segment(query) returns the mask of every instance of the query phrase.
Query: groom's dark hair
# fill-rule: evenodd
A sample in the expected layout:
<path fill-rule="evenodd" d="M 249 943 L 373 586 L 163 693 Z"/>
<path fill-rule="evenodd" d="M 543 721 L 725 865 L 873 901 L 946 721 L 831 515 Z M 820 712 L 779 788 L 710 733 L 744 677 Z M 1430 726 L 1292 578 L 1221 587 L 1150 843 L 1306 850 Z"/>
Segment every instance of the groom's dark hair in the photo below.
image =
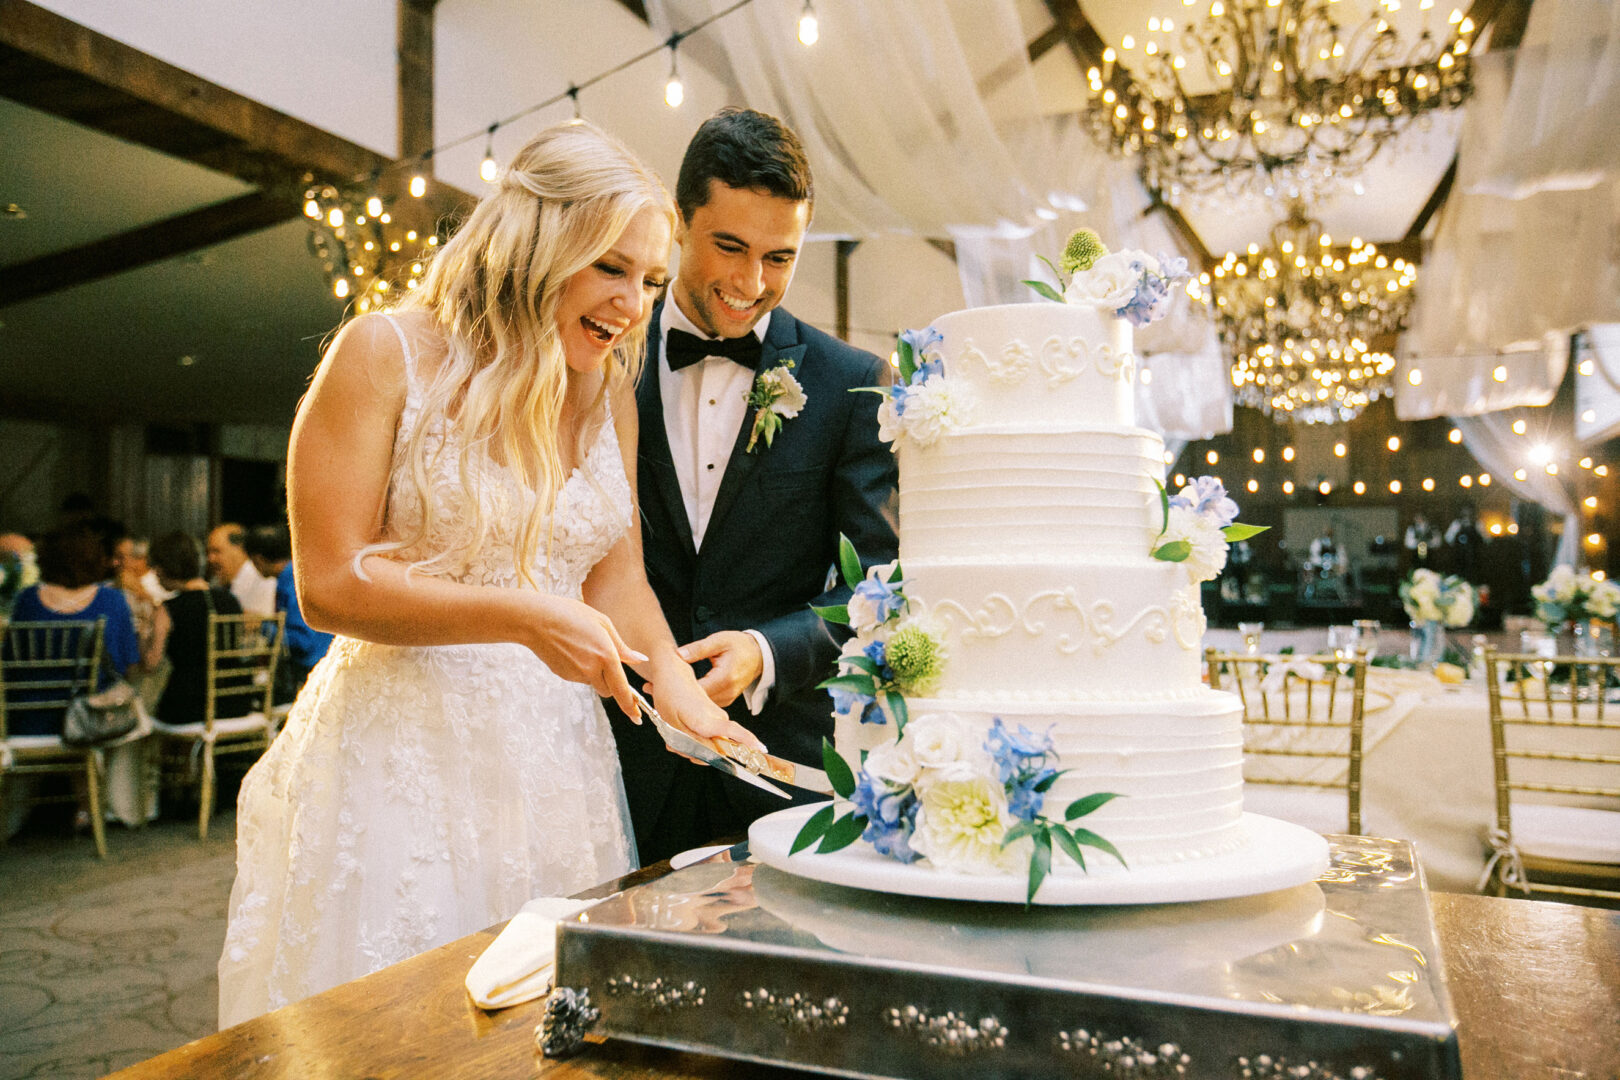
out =
<path fill-rule="evenodd" d="M 702 124 L 685 151 L 676 186 L 676 199 L 683 219 L 690 223 L 693 213 L 709 201 L 712 180 L 718 180 L 730 187 L 762 190 L 775 197 L 810 203 L 813 210 L 814 193 L 810 167 L 802 144 L 793 131 L 775 117 L 750 109 L 726 106 Z"/>

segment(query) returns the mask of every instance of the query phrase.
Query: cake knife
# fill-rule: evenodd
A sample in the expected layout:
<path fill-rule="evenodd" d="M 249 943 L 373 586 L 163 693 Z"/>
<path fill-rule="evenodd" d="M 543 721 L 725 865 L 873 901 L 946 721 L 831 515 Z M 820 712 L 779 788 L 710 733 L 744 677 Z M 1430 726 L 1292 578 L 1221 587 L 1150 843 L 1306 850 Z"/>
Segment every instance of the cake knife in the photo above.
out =
<path fill-rule="evenodd" d="M 646 697 L 632 687 L 631 692 L 638 708 L 653 724 L 666 746 L 677 752 L 784 799 L 792 799 L 789 794 L 734 759 L 706 744 L 687 732 L 677 729 L 664 720 Z M 734 746 L 741 746 L 724 740 Z"/>

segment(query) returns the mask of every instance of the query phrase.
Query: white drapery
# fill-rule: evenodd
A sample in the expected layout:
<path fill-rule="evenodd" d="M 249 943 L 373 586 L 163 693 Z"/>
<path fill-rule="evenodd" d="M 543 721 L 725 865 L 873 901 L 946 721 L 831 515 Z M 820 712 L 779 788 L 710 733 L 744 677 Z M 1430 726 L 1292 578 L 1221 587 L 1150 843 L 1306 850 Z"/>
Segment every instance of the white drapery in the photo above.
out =
<path fill-rule="evenodd" d="M 1511 427 L 1516 418 L 1535 423 L 1543 423 L 1546 415 L 1524 410 L 1507 410 L 1474 416 L 1453 416 L 1450 421 L 1461 431 L 1465 447 L 1496 481 L 1503 484 L 1516 495 L 1540 505 L 1563 518 L 1563 532 L 1555 559 L 1556 563 L 1574 565 L 1577 560 L 1581 521 L 1573 493 L 1559 478 L 1546 472 L 1543 465 L 1527 461 L 1527 452 L 1533 444 L 1527 437 L 1515 434 Z M 1520 469 L 1525 473 L 1522 480 L 1515 475 Z"/>
<path fill-rule="evenodd" d="M 1006 0 L 817 0 L 822 42 L 807 48 L 795 38 L 795 23 L 783 3 L 756 3 L 724 18 L 686 43 L 752 107 L 779 116 L 799 134 L 810 158 L 817 186 L 816 233 L 861 238 L 892 232 L 953 239 L 963 292 L 970 306 L 1035 300 L 1023 280 L 1045 274 L 1035 254 L 1056 255 L 1076 225 L 1094 227 L 1111 247 L 1188 255 L 1157 214 L 1143 216 L 1149 198 L 1127 165 L 1109 159 L 1071 117 L 1043 116 L 1016 2 Z M 1182 304 L 1169 319 L 1138 334 L 1138 349 L 1155 367 L 1155 380 L 1143 389 L 1143 418 L 1175 425 L 1165 431 L 1195 438 L 1231 429 L 1231 391 L 1206 312 Z M 727 0 L 648 0 L 654 30 L 665 35 L 720 10 Z"/>
<path fill-rule="evenodd" d="M 1595 324 L 1586 328 L 1580 338 L 1576 359 L 1578 370 L 1575 386 L 1575 439 L 1581 446 L 1620 436 L 1620 324 Z"/>

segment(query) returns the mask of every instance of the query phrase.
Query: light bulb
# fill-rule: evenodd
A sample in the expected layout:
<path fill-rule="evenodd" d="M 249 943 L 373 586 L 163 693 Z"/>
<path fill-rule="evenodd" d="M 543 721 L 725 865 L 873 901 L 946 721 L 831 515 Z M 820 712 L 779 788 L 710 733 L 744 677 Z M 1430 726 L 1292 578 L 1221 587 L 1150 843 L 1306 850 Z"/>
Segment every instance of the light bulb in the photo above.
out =
<path fill-rule="evenodd" d="M 817 18 L 811 3 L 807 2 L 800 17 L 798 28 L 798 36 L 801 43 L 807 46 L 813 45 L 819 40 L 819 26 Z"/>
<path fill-rule="evenodd" d="M 678 75 L 672 74 L 666 84 L 664 98 L 667 105 L 672 108 L 677 108 L 684 102 L 684 88 Z"/>
<path fill-rule="evenodd" d="M 493 156 L 486 155 L 480 165 L 479 172 L 480 177 L 485 183 L 492 184 L 498 179 L 499 167 Z"/>
<path fill-rule="evenodd" d="M 335 207 L 328 212 L 327 219 L 330 226 L 335 229 L 343 227 L 344 221 L 344 215 L 341 208 Z"/>
<path fill-rule="evenodd" d="M 346 278 L 339 278 L 334 284 L 333 289 L 335 296 L 340 299 L 347 297 L 350 290 L 349 283 Z"/>
<path fill-rule="evenodd" d="M 409 184 L 409 191 L 412 197 L 420 198 L 424 196 L 426 189 L 426 180 L 422 175 L 418 174 L 412 177 Z"/>
<path fill-rule="evenodd" d="M 366 206 L 367 213 L 373 217 L 380 217 L 383 212 L 383 204 L 379 197 L 374 195 L 368 198 Z"/>

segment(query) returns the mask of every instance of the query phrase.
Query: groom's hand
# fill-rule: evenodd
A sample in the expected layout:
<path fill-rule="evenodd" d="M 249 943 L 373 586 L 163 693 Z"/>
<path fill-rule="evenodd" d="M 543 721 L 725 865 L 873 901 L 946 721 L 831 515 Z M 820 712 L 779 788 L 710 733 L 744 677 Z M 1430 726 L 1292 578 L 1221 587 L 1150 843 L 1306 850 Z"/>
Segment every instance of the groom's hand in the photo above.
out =
<path fill-rule="evenodd" d="M 741 631 L 721 631 L 679 648 L 679 653 L 683 660 L 694 664 L 701 659 L 709 659 L 713 666 L 699 681 L 698 685 L 716 705 L 726 708 L 762 676 L 764 662 L 759 645 L 752 635 Z"/>

